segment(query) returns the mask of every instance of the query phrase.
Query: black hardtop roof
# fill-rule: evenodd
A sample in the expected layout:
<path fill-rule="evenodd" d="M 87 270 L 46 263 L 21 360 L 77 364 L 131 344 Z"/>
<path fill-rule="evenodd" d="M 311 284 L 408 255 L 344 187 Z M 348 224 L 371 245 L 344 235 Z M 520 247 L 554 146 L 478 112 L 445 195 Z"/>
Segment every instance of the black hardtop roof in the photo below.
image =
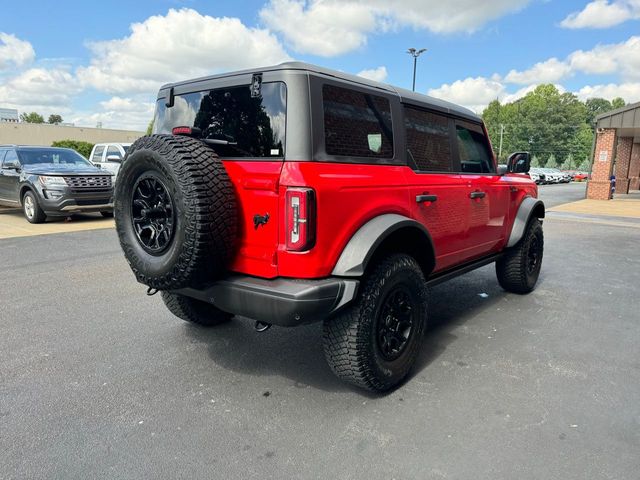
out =
<path fill-rule="evenodd" d="M 403 103 L 407 103 L 434 108 L 448 113 L 473 119 L 477 121 L 482 120 L 477 114 L 466 108 L 453 103 L 422 94 L 368 79 L 358 76 L 302 62 L 287 62 L 272 66 L 231 72 L 213 75 L 189 80 L 166 84 L 161 87 L 162 90 L 177 86 L 203 81 L 257 73 L 291 70 L 297 70 L 329 76 L 349 82 L 363 85 L 382 90 L 397 95 Z"/>

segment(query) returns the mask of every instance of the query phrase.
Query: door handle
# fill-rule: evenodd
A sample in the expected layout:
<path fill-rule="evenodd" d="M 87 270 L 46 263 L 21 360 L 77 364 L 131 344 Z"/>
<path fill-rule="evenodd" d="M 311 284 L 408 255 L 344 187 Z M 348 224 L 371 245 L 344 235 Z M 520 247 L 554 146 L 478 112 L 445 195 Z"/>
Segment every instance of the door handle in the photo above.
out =
<path fill-rule="evenodd" d="M 475 192 L 471 192 L 469 196 L 470 196 L 471 199 L 484 198 L 486 195 L 486 193 L 481 191 L 473 191 Z"/>
<path fill-rule="evenodd" d="M 433 202 L 437 201 L 437 195 L 421 194 L 423 195 L 417 195 L 416 198 L 416 202 L 418 203 L 429 202 Z"/>

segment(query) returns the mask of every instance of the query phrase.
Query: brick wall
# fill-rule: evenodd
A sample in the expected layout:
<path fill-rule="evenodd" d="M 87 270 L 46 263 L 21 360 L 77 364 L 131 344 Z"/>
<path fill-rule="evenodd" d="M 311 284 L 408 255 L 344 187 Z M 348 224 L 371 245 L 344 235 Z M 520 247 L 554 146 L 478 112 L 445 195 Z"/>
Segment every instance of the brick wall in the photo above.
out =
<path fill-rule="evenodd" d="M 632 149 L 629 171 L 629 177 L 630 183 L 629 188 L 632 190 L 640 190 L 640 143 L 634 143 Z"/>
<path fill-rule="evenodd" d="M 612 171 L 616 140 L 616 129 L 606 129 L 597 133 L 596 144 L 593 162 L 592 175 L 587 187 L 587 198 L 592 199 L 607 200 L 611 198 L 610 185 L 610 178 Z"/>
<path fill-rule="evenodd" d="M 617 141 L 615 164 L 616 186 L 616 193 L 628 194 L 629 189 L 629 171 L 633 142 L 633 137 L 619 137 Z"/>

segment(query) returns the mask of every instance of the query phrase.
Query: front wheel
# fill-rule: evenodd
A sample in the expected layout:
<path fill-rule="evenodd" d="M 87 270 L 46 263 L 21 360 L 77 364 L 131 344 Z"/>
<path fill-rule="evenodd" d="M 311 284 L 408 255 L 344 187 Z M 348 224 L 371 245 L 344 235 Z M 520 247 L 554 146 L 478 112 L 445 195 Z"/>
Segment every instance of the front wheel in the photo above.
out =
<path fill-rule="evenodd" d="M 341 379 L 370 391 L 381 392 L 394 388 L 404 380 L 416 360 L 427 321 L 427 291 L 423 271 L 412 257 L 402 254 L 395 254 L 381 261 L 365 276 L 357 297 L 354 302 L 336 316 L 325 320 L 323 328 L 323 345 L 326 359 L 333 372 Z"/>
<path fill-rule="evenodd" d="M 23 212 L 25 217 L 29 222 L 34 224 L 43 223 L 46 219 L 46 215 L 42 209 L 39 205 L 36 197 L 34 193 L 28 190 L 23 197 Z"/>
<path fill-rule="evenodd" d="M 200 325 L 209 327 L 221 324 L 229 321 L 234 315 L 222 311 L 213 305 L 184 295 L 163 291 L 161 295 L 164 302 L 169 311 L 178 317 L 186 321 Z"/>
<path fill-rule="evenodd" d="M 540 273 L 544 248 L 544 241 L 542 225 L 539 219 L 534 218 L 529 223 L 522 239 L 513 247 L 507 250 L 503 256 L 496 263 L 496 271 L 498 282 L 505 290 L 513 293 L 524 294 L 531 292 L 535 287 Z"/>

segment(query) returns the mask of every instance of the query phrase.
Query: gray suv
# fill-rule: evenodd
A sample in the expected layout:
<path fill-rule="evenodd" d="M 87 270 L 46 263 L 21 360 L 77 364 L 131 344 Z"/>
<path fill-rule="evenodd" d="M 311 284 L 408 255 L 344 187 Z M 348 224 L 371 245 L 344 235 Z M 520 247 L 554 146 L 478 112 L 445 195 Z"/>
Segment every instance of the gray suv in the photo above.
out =
<path fill-rule="evenodd" d="M 74 150 L 63 148 L 0 145 L 0 205 L 9 206 L 21 206 L 27 220 L 32 223 L 43 223 L 47 216 L 65 216 L 81 212 L 99 212 L 106 217 L 113 216 L 113 174 L 97 168 Z"/>

